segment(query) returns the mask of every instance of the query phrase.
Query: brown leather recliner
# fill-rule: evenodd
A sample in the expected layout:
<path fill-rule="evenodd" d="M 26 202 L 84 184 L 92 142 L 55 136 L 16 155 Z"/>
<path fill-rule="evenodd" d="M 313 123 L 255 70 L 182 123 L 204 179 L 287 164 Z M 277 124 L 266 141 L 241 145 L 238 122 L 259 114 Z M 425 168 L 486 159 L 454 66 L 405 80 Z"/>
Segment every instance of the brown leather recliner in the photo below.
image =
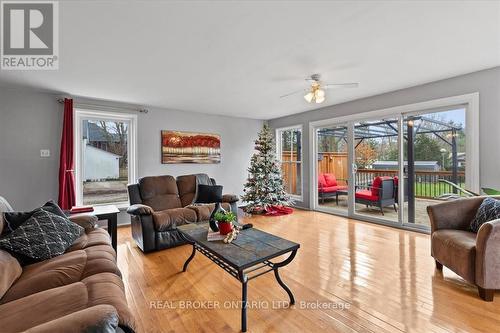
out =
<path fill-rule="evenodd" d="M 493 301 L 495 289 L 500 289 L 500 219 L 488 222 L 482 225 L 477 234 L 469 231 L 468 228 L 484 198 L 483 196 L 450 201 L 426 207 L 431 223 L 431 253 L 436 262 L 437 269 L 441 270 L 444 265 L 469 282 L 478 286 L 479 295 L 483 300 Z"/>
<path fill-rule="evenodd" d="M 69 218 L 74 222 L 85 228 L 85 233 L 62 255 L 33 264 L 23 266 L 8 252 L 0 250 L 0 331 L 5 332 L 107 332 L 134 332 L 134 319 L 128 308 L 120 272 L 116 263 L 116 254 L 111 245 L 110 237 L 106 231 L 96 227 L 97 217 L 87 214 Z M 10 205 L 0 196 L 0 212 L 11 211 Z M 4 227 L 3 214 L 0 213 L 0 235 Z"/>
<path fill-rule="evenodd" d="M 139 248 L 144 252 L 159 250 L 185 244 L 175 227 L 188 223 L 207 222 L 216 204 L 196 206 L 192 205 L 196 192 L 198 174 L 180 176 L 176 178 L 168 175 L 144 177 L 139 180 L 137 184 L 132 184 L 128 186 L 130 205 L 127 211 L 131 216 L 132 234 Z M 236 212 L 238 199 L 237 195 L 224 195 L 222 205 L 224 209 Z M 203 175 L 206 179 L 210 179 L 210 184 L 215 185 L 215 180 Z"/>

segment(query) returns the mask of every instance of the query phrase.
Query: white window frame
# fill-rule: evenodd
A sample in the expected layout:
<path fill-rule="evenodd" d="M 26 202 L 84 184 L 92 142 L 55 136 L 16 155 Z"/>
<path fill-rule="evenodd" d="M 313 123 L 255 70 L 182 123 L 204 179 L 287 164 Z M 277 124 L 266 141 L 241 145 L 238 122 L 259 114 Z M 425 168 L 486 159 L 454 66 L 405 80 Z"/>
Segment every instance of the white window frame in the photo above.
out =
<path fill-rule="evenodd" d="M 129 182 L 134 182 L 137 178 L 137 115 L 123 112 L 107 112 L 97 111 L 80 108 L 75 108 L 74 125 L 74 145 L 75 171 L 74 169 L 75 179 L 76 205 L 83 205 L 83 174 L 82 169 L 83 164 L 82 145 L 81 141 L 82 135 L 82 120 L 89 118 L 94 118 L 108 120 L 125 121 L 129 123 L 129 130 L 127 143 L 128 147 L 128 178 Z M 114 202 L 98 204 L 96 205 L 107 205 L 112 204 L 120 208 L 124 208 L 129 206 L 129 200 L 122 202 Z"/>
<path fill-rule="evenodd" d="M 304 172 L 303 165 L 304 153 L 303 138 L 304 134 L 302 125 L 295 125 L 286 127 L 276 128 L 275 132 L 276 144 L 276 153 L 278 161 L 282 163 L 282 151 L 281 142 L 282 144 L 281 136 L 281 132 L 289 130 L 299 130 L 301 134 L 300 139 L 300 144 L 301 148 L 300 155 L 301 153 L 300 160 L 296 163 L 300 165 L 301 170 L 300 175 L 300 195 L 294 194 L 289 194 L 293 199 L 302 202 L 303 200 L 303 186 Z"/>

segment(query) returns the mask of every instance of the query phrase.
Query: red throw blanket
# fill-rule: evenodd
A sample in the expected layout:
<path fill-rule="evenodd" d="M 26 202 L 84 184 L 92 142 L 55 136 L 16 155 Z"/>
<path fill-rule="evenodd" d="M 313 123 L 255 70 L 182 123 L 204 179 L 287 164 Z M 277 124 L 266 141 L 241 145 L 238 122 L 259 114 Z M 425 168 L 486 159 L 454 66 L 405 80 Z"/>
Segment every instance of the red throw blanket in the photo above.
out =
<path fill-rule="evenodd" d="M 293 209 L 289 207 L 283 206 L 271 206 L 265 209 L 265 214 L 263 215 L 270 216 L 277 216 L 291 214 L 293 211 Z"/>

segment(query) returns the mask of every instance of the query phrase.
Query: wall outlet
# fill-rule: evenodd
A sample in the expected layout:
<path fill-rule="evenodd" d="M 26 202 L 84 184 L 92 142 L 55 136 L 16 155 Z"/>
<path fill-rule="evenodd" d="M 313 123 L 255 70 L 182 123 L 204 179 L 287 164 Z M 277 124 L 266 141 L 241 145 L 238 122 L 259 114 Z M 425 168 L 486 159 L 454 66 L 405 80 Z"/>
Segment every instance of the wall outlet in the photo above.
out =
<path fill-rule="evenodd" d="M 40 152 L 40 157 L 50 157 L 50 150 L 48 149 L 41 149 Z"/>

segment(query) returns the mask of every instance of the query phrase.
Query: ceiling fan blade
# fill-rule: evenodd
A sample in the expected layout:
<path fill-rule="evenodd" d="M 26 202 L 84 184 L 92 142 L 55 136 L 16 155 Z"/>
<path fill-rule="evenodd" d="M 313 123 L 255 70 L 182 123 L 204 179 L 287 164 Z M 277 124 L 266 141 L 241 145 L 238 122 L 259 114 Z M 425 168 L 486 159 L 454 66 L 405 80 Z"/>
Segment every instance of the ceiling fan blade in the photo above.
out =
<path fill-rule="evenodd" d="M 299 90 L 286 94 L 280 96 L 280 98 L 288 97 L 289 96 L 303 92 L 305 92 L 309 90 L 310 89 L 302 89 L 300 90 Z"/>
<path fill-rule="evenodd" d="M 322 87 L 326 89 L 337 88 L 355 88 L 359 87 L 359 83 L 339 83 L 337 84 L 326 84 L 322 86 Z"/>

